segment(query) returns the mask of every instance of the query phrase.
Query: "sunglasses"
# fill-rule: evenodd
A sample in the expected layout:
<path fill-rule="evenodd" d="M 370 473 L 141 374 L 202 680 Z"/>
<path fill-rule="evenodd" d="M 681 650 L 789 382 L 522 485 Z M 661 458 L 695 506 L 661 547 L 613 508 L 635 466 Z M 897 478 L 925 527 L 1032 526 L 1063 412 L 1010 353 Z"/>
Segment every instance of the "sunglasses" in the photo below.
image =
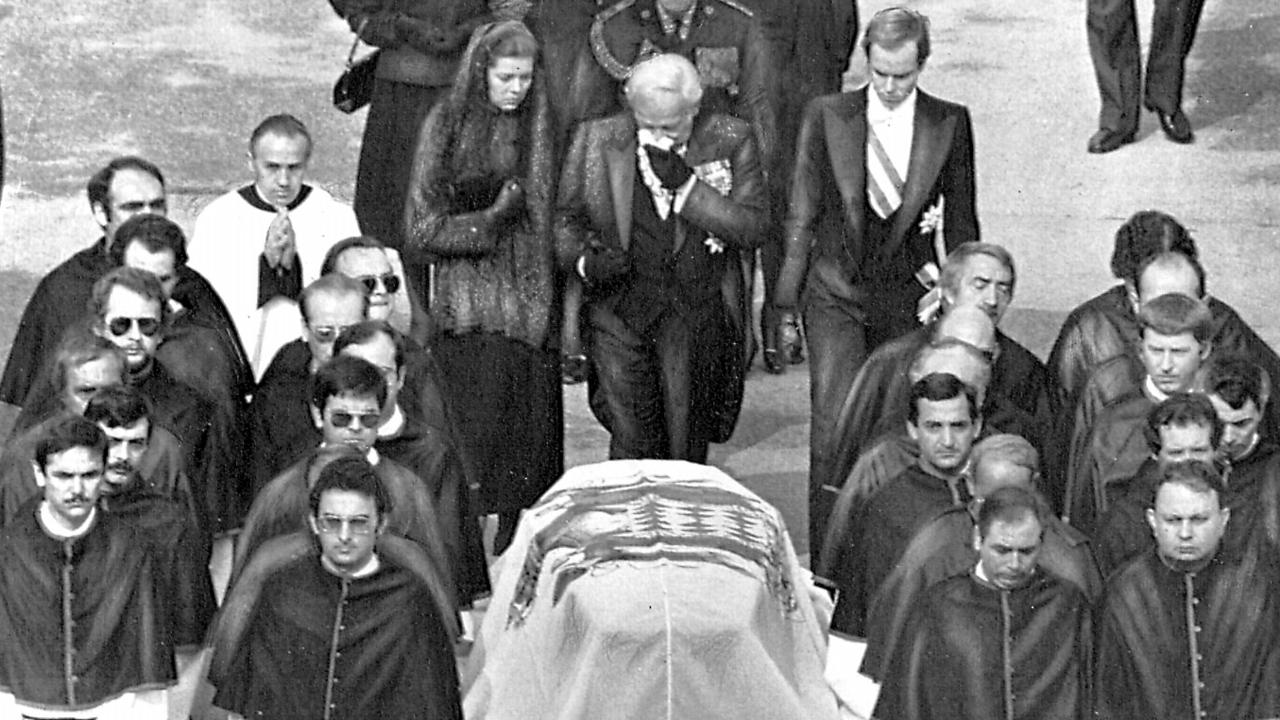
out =
<path fill-rule="evenodd" d="M 136 323 L 139 331 L 143 336 L 152 337 L 159 331 L 160 321 L 155 318 L 146 317 L 140 318 L 117 317 L 110 320 L 107 324 L 108 331 L 114 336 L 121 337 L 127 334 L 132 326 Z"/>
<path fill-rule="evenodd" d="M 369 294 L 375 293 L 379 284 L 383 286 L 388 294 L 393 294 L 397 292 L 401 284 L 401 279 L 393 273 L 389 273 L 381 276 L 372 275 L 360 276 L 353 278 L 363 284 Z"/>
<path fill-rule="evenodd" d="M 341 332 L 351 326 L 343 325 L 338 326 L 315 326 L 311 327 L 311 331 L 314 337 L 321 343 L 330 343 L 336 341 Z"/>
<path fill-rule="evenodd" d="M 338 534 L 345 524 L 352 535 L 371 535 L 375 527 L 373 520 L 367 517 L 343 518 L 325 515 L 317 518 L 316 525 L 319 532 L 326 534 Z"/>
<path fill-rule="evenodd" d="M 370 413 L 354 414 L 343 411 L 336 411 L 331 413 L 330 418 L 331 424 L 337 428 L 344 429 L 356 422 L 366 429 L 374 429 L 378 427 L 380 420 L 380 413 Z"/>

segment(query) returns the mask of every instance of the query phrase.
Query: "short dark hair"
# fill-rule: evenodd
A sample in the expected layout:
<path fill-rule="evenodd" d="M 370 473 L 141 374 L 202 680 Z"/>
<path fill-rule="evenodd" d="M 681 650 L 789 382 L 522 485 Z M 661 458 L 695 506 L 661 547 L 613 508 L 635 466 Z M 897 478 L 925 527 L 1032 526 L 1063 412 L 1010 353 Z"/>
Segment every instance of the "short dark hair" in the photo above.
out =
<path fill-rule="evenodd" d="M 387 249 L 386 245 L 376 238 L 368 235 L 363 235 L 345 238 L 334 244 L 325 255 L 320 270 L 321 276 L 336 272 L 336 264 L 339 257 L 349 249 L 358 248 L 377 249 L 385 252 Z"/>
<path fill-rule="evenodd" d="M 135 388 L 122 385 L 115 385 L 101 389 L 93 395 L 86 407 L 84 414 L 85 419 L 108 427 L 117 428 L 128 427 L 143 419 L 151 419 L 150 401 Z"/>
<path fill-rule="evenodd" d="M 1144 433 L 1149 448 L 1153 454 L 1158 454 L 1162 448 L 1160 429 L 1167 426 L 1183 427 L 1195 425 L 1208 428 L 1210 432 L 1210 443 L 1213 448 L 1217 447 L 1223 431 L 1223 425 L 1209 400 L 1202 394 L 1178 392 L 1171 393 L 1169 397 L 1151 409 L 1148 413 Z"/>
<path fill-rule="evenodd" d="M 385 320 L 367 320 L 344 329 L 339 335 L 334 344 L 333 351 L 335 356 L 341 354 L 342 350 L 353 345 L 360 345 L 373 339 L 379 335 L 384 335 L 390 339 L 394 347 L 394 361 L 397 369 L 404 368 L 408 350 L 406 337 Z"/>
<path fill-rule="evenodd" d="M 385 403 L 388 391 L 386 380 L 377 368 L 362 358 L 335 355 L 331 360 L 320 367 L 311 377 L 311 401 L 316 410 L 323 411 L 329 398 L 346 394 L 376 397 L 379 407 Z"/>
<path fill-rule="evenodd" d="M 985 496 L 978 511 L 977 525 L 980 537 L 985 538 L 995 522 L 1015 522 L 1028 517 L 1034 518 L 1041 526 L 1042 538 L 1048 517 L 1052 514 L 1046 501 L 1037 492 L 1020 487 L 1010 485 L 1000 487 Z"/>
<path fill-rule="evenodd" d="M 349 294 L 358 296 L 367 304 L 367 298 L 368 294 L 363 284 L 339 273 L 329 272 L 323 274 L 316 280 L 305 287 L 300 294 L 298 300 L 299 310 L 304 322 L 309 322 L 308 309 L 309 301 L 313 296 L 323 294 Z"/>
<path fill-rule="evenodd" d="M 1010 281 L 1011 291 L 1016 287 L 1016 267 L 1011 253 L 1003 246 L 992 243 L 974 241 L 962 243 L 949 253 L 941 271 L 939 284 L 942 288 L 957 292 L 963 270 L 967 266 L 969 258 L 978 255 L 984 255 L 992 258 L 1010 270 L 1011 279 Z"/>
<path fill-rule="evenodd" d="M 1141 281 L 1147 271 L 1153 267 L 1172 268 L 1183 266 L 1189 267 L 1196 274 L 1197 286 L 1197 296 L 1203 298 L 1206 292 L 1207 284 L 1207 278 L 1205 269 L 1198 259 L 1178 252 L 1161 252 L 1142 259 L 1138 264 L 1134 276 L 1133 282 L 1135 291 L 1140 290 Z"/>
<path fill-rule="evenodd" d="M 169 310 L 166 296 L 158 278 L 153 273 L 130 267 L 117 267 L 110 271 L 94 283 L 88 307 L 91 317 L 97 322 L 101 322 L 105 317 L 106 307 L 112 291 L 117 286 L 123 287 L 147 299 L 158 303 L 161 325 L 167 323 Z"/>
<path fill-rule="evenodd" d="M 169 251 L 173 253 L 176 269 L 185 266 L 188 260 L 187 241 L 180 225 L 165 217 L 151 214 L 141 214 L 131 218 L 121 225 L 117 231 L 109 248 L 109 255 L 114 265 L 118 267 L 124 264 L 125 251 L 131 243 L 137 242 L 150 253 Z"/>
<path fill-rule="evenodd" d="M 1186 228 L 1170 215 L 1156 210 L 1146 210 L 1135 213 L 1116 231 L 1110 265 L 1112 274 L 1117 279 L 1130 282 L 1136 286 L 1143 261 L 1155 255 L 1165 252 L 1175 252 L 1193 259 L 1199 258 L 1196 243 Z"/>
<path fill-rule="evenodd" d="M 380 519 L 386 517 L 392 508 L 391 500 L 373 465 L 365 458 L 358 454 L 349 454 L 334 458 L 324 466 L 309 493 L 309 505 L 312 516 L 318 516 L 319 506 L 324 493 L 331 490 L 349 491 L 365 495 L 373 500 Z"/>
<path fill-rule="evenodd" d="M 862 43 L 864 54 L 869 58 L 871 45 L 876 45 L 889 50 L 895 50 L 908 42 L 915 41 L 917 45 L 917 67 L 922 66 L 931 54 L 930 25 L 928 17 L 906 7 L 896 6 L 883 9 L 876 13 L 867 24 Z"/>
<path fill-rule="evenodd" d="M 1239 410 L 1252 400 L 1259 411 L 1263 411 L 1269 399 L 1271 380 L 1262 366 L 1245 356 L 1237 353 L 1215 355 L 1206 372 L 1205 389 L 1207 394 L 1217 396 L 1231 408 Z"/>
<path fill-rule="evenodd" d="M 1161 469 L 1155 482 L 1150 500 L 1150 506 L 1154 507 L 1155 497 L 1161 487 L 1167 484 L 1178 484 L 1198 493 L 1216 492 L 1221 508 L 1226 506 L 1223 500 L 1226 488 L 1218 468 L 1212 463 L 1195 460 L 1189 460 L 1169 464 Z"/>
<path fill-rule="evenodd" d="M 66 379 L 70 370 L 90 362 L 102 359 L 114 359 L 121 369 L 122 381 L 127 370 L 127 363 L 122 351 L 109 341 L 92 332 L 86 324 L 78 323 L 65 332 L 55 351 L 51 379 L 53 388 L 58 395 L 66 391 Z"/>
<path fill-rule="evenodd" d="M 151 162 L 137 156 L 122 156 L 114 158 L 90 177 L 86 187 L 88 199 L 91 207 L 100 206 L 109 213 L 110 204 L 108 199 L 111 183 L 117 173 L 123 170 L 135 170 L 149 175 L 156 179 L 162 187 L 166 184 L 163 175 L 157 166 Z"/>
<path fill-rule="evenodd" d="M 249 141 L 249 149 L 252 156 L 256 153 L 256 145 L 260 138 L 267 134 L 272 134 L 288 138 L 302 137 L 307 141 L 307 155 L 309 159 L 313 145 L 313 140 L 305 124 L 291 114 L 282 113 L 269 116 L 257 125 L 252 132 Z"/>
<path fill-rule="evenodd" d="M 1211 340 L 1213 329 L 1213 318 L 1208 306 L 1202 301 L 1177 293 L 1167 293 L 1156 298 L 1143 302 L 1138 314 L 1140 335 L 1149 329 L 1159 334 L 1169 336 L 1191 333 L 1199 344 L 1203 344 Z"/>
<path fill-rule="evenodd" d="M 955 376 L 948 373 L 931 373 L 912 385 L 909 401 L 908 418 L 912 425 L 917 424 L 919 417 L 918 401 L 923 400 L 938 402 L 952 399 L 963 396 L 968 404 L 970 420 L 977 421 L 979 414 L 974 390 Z"/>
<path fill-rule="evenodd" d="M 66 414 L 48 422 L 43 428 L 35 447 L 34 459 L 42 473 L 46 472 L 49 457 L 77 447 L 89 448 L 99 455 L 105 464 L 107 449 L 107 438 L 97 424 L 78 415 Z"/>

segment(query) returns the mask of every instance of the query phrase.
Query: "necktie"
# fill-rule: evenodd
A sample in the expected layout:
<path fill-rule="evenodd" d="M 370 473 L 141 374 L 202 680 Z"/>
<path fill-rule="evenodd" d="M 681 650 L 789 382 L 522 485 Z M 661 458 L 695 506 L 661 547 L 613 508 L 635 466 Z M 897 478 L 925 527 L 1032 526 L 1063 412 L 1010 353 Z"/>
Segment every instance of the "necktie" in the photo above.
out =
<path fill-rule="evenodd" d="M 882 218 L 887 218 L 894 213 L 901 204 L 904 182 L 902 178 L 875 132 L 873 127 L 868 126 L 867 156 L 867 186 L 868 198 L 873 210 Z"/>

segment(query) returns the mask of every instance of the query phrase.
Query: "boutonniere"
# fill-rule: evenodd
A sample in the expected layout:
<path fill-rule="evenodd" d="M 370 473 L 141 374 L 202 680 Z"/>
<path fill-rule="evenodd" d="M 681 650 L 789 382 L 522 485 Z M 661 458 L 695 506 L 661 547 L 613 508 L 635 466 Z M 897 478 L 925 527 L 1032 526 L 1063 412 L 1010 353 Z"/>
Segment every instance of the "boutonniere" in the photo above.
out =
<path fill-rule="evenodd" d="M 917 302 L 917 318 L 923 325 L 931 322 L 937 315 L 941 308 L 940 268 L 945 264 L 947 254 L 944 235 L 945 215 L 945 197 L 939 196 L 938 200 L 924 212 L 918 227 L 922 236 L 931 236 L 936 261 L 926 263 L 915 274 L 916 279 L 926 289 L 926 293 Z"/>
<path fill-rule="evenodd" d="M 695 176 L 723 196 L 728 196 L 732 191 L 733 186 L 732 165 L 728 159 L 718 159 L 692 167 Z M 704 242 L 710 254 L 716 254 L 724 252 L 726 246 L 719 238 L 709 235 Z"/>

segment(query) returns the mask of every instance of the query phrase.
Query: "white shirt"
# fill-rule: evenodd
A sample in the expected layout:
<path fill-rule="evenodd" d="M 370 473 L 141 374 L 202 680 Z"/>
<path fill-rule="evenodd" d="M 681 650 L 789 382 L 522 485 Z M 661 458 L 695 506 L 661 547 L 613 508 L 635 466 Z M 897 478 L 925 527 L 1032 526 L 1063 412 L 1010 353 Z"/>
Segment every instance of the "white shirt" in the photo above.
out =
<path fill-rule="evenodd" d="M 904 101 L 894 108 L 888 108 L 880 99 L 874 88 L 868 87 L 867 120 L 869 128 L 875 132 L 900 177 L 906 180 L 914 134 L 914 118 L 918 91 L 914 90 Z"/>

